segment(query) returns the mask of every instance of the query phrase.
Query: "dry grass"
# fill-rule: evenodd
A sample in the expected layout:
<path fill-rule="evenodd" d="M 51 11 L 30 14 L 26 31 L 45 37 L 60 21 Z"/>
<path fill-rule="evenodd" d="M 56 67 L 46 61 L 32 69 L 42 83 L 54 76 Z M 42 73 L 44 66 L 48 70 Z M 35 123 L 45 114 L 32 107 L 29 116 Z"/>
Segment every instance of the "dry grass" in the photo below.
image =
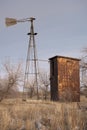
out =
<path fill-rule="evenodd" d="M 4 100 L 0 105 L 0 130 L 87 130 L 87 126 L 86 128 L 87 122 L 87 111 L 82 109 L 78 109 L 77 103 L 56 103 L 48 101 L 35 101 L 30 100 L 26 102 L 23 102 L 19 99 L 15 99 L 17 100 Z"/>
<path fill-rule="evenodd" d="M 83 95 L 82 95 L 80 99 L 81 102 L 87 102 L 87 97 Z"/>

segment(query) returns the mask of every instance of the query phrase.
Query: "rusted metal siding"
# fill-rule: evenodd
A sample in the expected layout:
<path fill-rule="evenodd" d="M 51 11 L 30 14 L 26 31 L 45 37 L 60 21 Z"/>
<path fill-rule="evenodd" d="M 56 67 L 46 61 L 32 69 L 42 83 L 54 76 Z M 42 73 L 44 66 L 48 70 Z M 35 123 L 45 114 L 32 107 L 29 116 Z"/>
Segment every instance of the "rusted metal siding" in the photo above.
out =
<path fill-rule="evenodd" d="M 55 100 L 70 101 L 80 101 L 80 85 L 79 70 L 79 59 L 70 58 L 68 57 L 57 56 L 53 58 L 50 58 L 50 77 L 51 93 L 51 100 Z"/>
<path fill-rule="evenodd" d="M 54 58 L 50 63 L 50 77 L 51 91 L 51 100 L 56 101 L 58 100 L 58 77 L 57 79 L 58 72 L 57 59 Z"/>
<path fill-rule="evenodd" d="M 80 89 L 79 80 L 79 62 L 80 61 L 66 58 L 59 58 L 57 59 L 58 63 L 58 84 L 59 98 L 62 100 L 78 101 L 80 100 L 80 91 L 79 87 Z"/>

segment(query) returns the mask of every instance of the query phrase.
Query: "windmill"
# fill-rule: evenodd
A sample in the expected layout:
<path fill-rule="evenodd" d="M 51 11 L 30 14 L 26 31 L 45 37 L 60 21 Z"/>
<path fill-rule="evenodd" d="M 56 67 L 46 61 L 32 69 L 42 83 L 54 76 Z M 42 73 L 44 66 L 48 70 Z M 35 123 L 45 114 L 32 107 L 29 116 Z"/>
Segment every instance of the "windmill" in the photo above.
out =
<path fill-rule="evenodd" d="M 30 83 L 33 79 L 34 85 L 34 86 L 36 89 L 37 95 L 37 99 L 39 99 L 38 86 L 38 63 L 37 54 L 35 40 L 35 35 L 37 35 L 37 33 L 34 33 L 34 29 L 33 22 L 35 19 L 36 18 L 31 17 L 29 18 L 28 18 L 17 20 L 13 18 L 7 18 L 5 19 L 5 23 L 7 27 L 10 26 L 14 25 L 18 23 L 25 22 L 30 22 L 31 24 L 30 28 L 30 32 L 28 33 L 29 37 L 29 41 L 27 53 L 26 63 L 25 74 L 24 79 L 23 94 L 23 101 L 26 101 L 27 95 L 27 90 L 29 89 L 29 85 L 32 83 Z"/>

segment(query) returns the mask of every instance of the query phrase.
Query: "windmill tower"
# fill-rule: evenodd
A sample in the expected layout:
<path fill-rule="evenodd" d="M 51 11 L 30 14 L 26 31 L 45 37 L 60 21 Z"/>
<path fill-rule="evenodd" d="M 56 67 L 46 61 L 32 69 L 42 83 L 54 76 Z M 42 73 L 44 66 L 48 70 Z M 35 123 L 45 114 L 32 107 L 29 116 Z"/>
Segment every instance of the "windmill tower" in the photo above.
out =
<path fill-rule="evenodd" d="M 30 33 L 27 34 L 31 37 L 29 37 L 29 42 L 27 54 L 26 65 L 25 74 L 24 83 L 24 87 L 23 91 L 24 95 L 23 100 L 25 100 L 27 95 L 25 94 L 27 94 L 26 91 L 30 91 L 30 93 L 32 93 L 31 90 L 32 92 L 34 88 L 32 87 L 35 87 L 37 94 L 37 100 L 39 98 L 38 89 L 38 63 L 37 54 L 35 40 L 35 35 L 37 35 L 37 33 L 34 33 L 34 29 L 33 22 L 35 19 L 36 18 L 31 18 L 30 21 L 31 22 Z"/>
<path fill-rule="evenodd" d="M 29 41 L 27 53 L 26 63 L 25 74 L 24 79 L 23 94 L 23 101 L 26 101 L 27 96 L 27 92 L 30 91 L 32 91 L 33 88 L 30 86 L 32 86 L 31 84 L 33 83 L 33 86 L 36 90 L 37 95 L 37 99 L 39 98 L 38 89 L 38 63 L 37 54 L 35 40 L 35 35 L 37 35 L 37 33 L 34 33 L 34 30 L 33 21 L 36 19 L 32 17 L 30 18 L 22 19 L 18 20 L 11 18 L 6 18 L 6 26 L 9 26 L 17 24 L 19 22 L 30 22 L 31 24 L 30 28 L 30 32 L 28 33 L 29 37 Z"/>

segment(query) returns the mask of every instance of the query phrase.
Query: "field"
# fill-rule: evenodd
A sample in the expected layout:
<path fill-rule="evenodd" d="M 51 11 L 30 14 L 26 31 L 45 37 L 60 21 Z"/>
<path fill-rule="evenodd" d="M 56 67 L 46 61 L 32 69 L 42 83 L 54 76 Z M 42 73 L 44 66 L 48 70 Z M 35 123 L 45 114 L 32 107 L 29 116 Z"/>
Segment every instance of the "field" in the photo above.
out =
<path fill-rule="evenodd" d="M 64 103 L 47 101 L 35 100 L 28 100 L 25 102 L 24 102 L 20 99 L 8 99 L 3 100 L 0 104 L 0 130 L 87 130 L 87 98 L 83 97 L 82 97 L 80 103 Z"/>

